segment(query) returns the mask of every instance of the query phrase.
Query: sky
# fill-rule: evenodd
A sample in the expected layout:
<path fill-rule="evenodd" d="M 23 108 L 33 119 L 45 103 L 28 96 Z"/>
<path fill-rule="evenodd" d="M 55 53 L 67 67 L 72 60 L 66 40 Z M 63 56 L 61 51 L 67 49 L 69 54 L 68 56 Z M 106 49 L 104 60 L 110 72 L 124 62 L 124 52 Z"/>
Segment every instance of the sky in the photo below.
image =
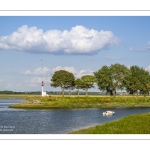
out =
<path fill-rule="evenodd" d="M 79 78 L 84 75 L 93 75 L 93 72 L 98 71 L 104 65 L 110 66 L 112 64 L 119 63 L 128 67 L 134 65 L 141 67 L 150 72 L 150 26 L 150 16 L 0 16 L 0 91 L 6 90 L 15 91 L 41 91 L 41 83 L 43 80 L 45 84 L 44 89 L 46 91 L 60 91 L 60 88 L 54 88 L 50 86 L 50 80 L 56 70 L 66 70 L 73 73 L 76 78 Z M 96 86 L 95 88 L 88 91 L 99 91 Z"/>

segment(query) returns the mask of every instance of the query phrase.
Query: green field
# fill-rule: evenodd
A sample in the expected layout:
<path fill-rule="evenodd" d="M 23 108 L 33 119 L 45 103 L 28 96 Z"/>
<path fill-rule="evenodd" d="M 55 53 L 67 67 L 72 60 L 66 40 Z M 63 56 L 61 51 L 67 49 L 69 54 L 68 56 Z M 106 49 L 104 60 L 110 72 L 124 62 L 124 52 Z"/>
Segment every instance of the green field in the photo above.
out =
<path fill-rule="evenodd" d="M 128 116 L 118 120 L 112 122 L 106 123 L 102 125 L 98 125 L 94 127 L 86 128 L 88 129 L 83 129 L 76 131 L 71 132 L 68 134 L 150 134 L 150 113 L 145 113 L 147 114 L 139 114 Z"/>
<path fill-rule="evenodd" d="M 38 96 L 29 96 L 25 98 L 25 100 L 18 104 L 15 104 L 9 107 L 16 108 L 41 109 L 64 109 L 83 108 L 107 108 L 126 107 L 150 107 L 150 97 L 126 97 L 128 96 L 120 97 L 100 96 L 87 96 L 89 97 L 83 96 L 79 96 L 81 97 L 75 96 L 67 96 L 63 97 L 59 96 L 48 96 L 44 97 Z"/>

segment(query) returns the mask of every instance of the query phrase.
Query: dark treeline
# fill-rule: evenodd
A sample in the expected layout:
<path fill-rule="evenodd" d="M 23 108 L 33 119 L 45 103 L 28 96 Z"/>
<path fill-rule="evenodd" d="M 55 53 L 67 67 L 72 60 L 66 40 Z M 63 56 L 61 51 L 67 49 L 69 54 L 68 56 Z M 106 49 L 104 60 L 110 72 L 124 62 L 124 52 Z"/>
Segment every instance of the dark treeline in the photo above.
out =
<path fill-rule="evenodd" d="M 18 92 L 14 91 L 4 90 L 5 91 L 0 91 L 0 94 L 30 94 L 35 95 L 33 94 L 37 95 L 35 94 L 41 94 L 41 91 L 29 92 Z"/>
<path fill-rule="evenodd" d="M 13 95 L 17 94 L 15 95 L 19 94 L 23 94 L 24 96 L 24 94 L 31 95 L 41 95 L 41 91 L 27 92 L 19 92 L 11 91 L 3 90 L 5 91 L 0 91 L 0 94 L 11 94 L 9 95 L 13 94 Z M 61 91 L 47 91 L 45 92 L 49 95 L 61 95 L 62 93 Z M 91 95 L 105 95 L 105 93 L 99 92 L 90 92 L 87 94 Z M 73 95 L 77 95 L 77 92 L 76 91 L 72 91 L 72 92 L 67 91 L 63 93 L 66 94 L 64 95 L 71 95 L 69 94 Z M 86 94 L 83 90 L 83 92 L 80 92 L 80 95 L 86 95 Z M 120 94 L 119 92 L 118 94 Z"/>
<path fill-rule="evenodd" d="M 123 65 L 116 63 L 117 64 L 113 64 L 110 66 L 105 66 L 101 67 L 98 71 L 94 72 L 93 75 L 85 75 L 80 78 L 75 79 L 74 75 L 70 72 L 63 70 L 55 71 L 53 76 L 51 80 L 52 82 L 50 85 L 55 88 L 60 87 L 62 91 L 62 95 L 64 96 L 65 90 L 69 90 L 70 91 L 74 89 L 76 89 L 79 96 L 79 90 L 83 89 L 86 93 L 87 96 L 88 94 L 88 89 L 92 88 L 96 85 L 97 85 L 99 90 L 106 93 L 106 94 L 115 96 L 118 90 L 125 90 L 128 94 L 137 95 L 148 95 L 150 90 L 150 76 L 149 72 L 144 69 L 137 66 L 130 66 L 129 68 L 124 65 Z"/>

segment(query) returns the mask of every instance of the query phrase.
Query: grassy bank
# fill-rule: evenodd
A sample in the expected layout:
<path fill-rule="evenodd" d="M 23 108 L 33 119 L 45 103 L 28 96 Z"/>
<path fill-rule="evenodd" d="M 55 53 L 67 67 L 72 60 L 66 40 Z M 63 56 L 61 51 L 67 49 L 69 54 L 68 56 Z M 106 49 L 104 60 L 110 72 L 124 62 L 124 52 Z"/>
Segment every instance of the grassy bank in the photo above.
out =
<path fill-rule="evenodd" d="M 91 127 L 86 129 L 82 129 L 77 131 L 71 132 L 68 134 L 150 134 L 150 125 L 149 127 L 150 119 L 150 113 L 145 113 L 147 114 L 141 114 L 128 116 L 123 118 L 116 121 L 111 122 L 103 124 L 104 125 L 98 125 L 94 127 Z"/>
<path fill-rule="evenodd" d="M 18 104 L 16 104 L 9 107 L 14 108 L 26 108 L 31 109 L 29 108 L 40 109 L 38 108 L 45 109 L 57 109 L 61 108 L 62 109 L 66 108 L 70 109 L 75 108 L 106 108 L 125 107 L 150 107 L 150 97 L 100 97 L 96 96 L 92 97 L 93 96 L 85 97 L 87 96 L 77 97 L 78 96 L 66 97 L 48 96 L 47 97 L 35 96 L 27 96 L 25 100 Z"/>

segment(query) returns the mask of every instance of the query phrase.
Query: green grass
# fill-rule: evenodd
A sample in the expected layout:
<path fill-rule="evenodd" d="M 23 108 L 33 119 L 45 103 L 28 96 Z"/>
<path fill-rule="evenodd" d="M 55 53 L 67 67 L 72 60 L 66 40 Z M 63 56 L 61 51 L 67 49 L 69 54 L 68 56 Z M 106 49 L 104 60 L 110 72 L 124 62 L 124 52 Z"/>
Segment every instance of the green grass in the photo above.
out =
<path fill-rule="evenodd" d="M 82 129 L 77 131 L 71 132 L 68 134 L 150 134 L 150 113 L 145 113 L 147 114 L 141 114 L 128 116 L 123 118 L 116 121 L 111 122 L 103 124 L 104 125 L 98 125 L 94 127 L 91 127 L 86 129 Z"/>
<path fill-rule="evenodd" d="M 125 107 L 150 107 L 150 97 L 105 97 L 87 96 L 89 97 L 83 96 L 80 97 L 76 96 L 66 97 L 68 96 L 63 97 L 49 96 L 45 97 L 37 96 L 27 96 L 25 100 L 18 104 L 16 104 L 9 107 L 18 108 L 40 108 L 51 109 L 66 108 L 70 109 L 75 108 L 106 108 Z"/>

